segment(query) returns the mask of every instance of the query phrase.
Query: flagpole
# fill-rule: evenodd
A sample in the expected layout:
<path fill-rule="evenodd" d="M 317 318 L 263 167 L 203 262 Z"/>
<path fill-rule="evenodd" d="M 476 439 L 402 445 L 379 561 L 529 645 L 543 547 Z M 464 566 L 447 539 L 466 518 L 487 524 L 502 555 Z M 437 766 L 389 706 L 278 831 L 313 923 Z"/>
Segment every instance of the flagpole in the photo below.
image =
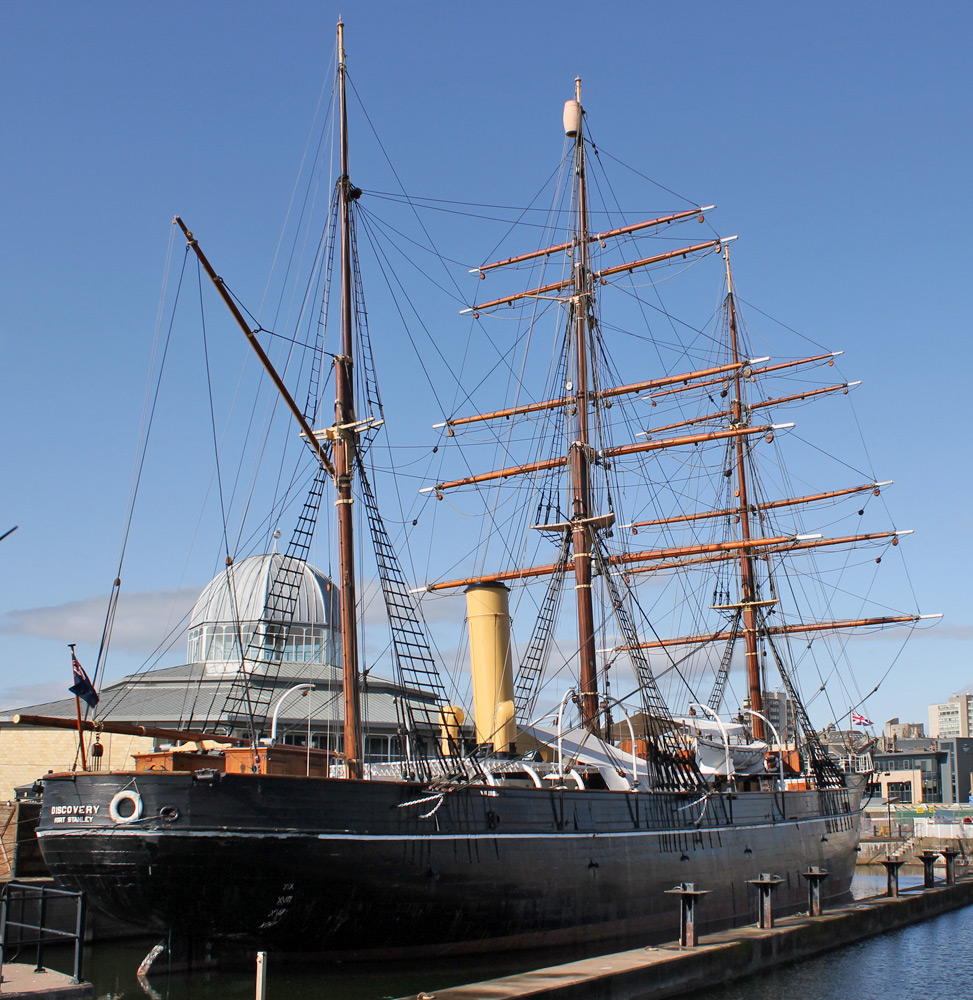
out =
<path fill-rule="evenodd" d="M 82 767 L 83 772 L 88 770 L 83 736 L 82 723 L 82 718 L 80 706 L 80 698 L 76 694 L 75 698 L 78 727 L 79 745 Z"/>
<path fill-rule="evenodd" d="M 83 772 L 88 770 L 86 754 L 84 743 L 82 720 L 82 715 L 80 707 L 80 699 L 79 695 L 75 694 L 75 700 L 78 729 L 79 745 L 82 766 Z M 72 654 L 72 662 L 74 662 L 76 644 L 68 644 Z"/>

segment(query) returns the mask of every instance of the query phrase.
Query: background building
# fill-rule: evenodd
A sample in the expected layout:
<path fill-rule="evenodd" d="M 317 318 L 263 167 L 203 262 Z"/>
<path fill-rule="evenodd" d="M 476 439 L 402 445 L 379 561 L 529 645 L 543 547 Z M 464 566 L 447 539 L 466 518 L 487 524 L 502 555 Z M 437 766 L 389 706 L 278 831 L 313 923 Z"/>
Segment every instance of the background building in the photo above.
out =
<path fill-rule="evenodd" d="M 936 738 L 954 738 L 959 737 L 970 738 L 970 718 L 973 707 L 973 694 L 963 694 L 954 694 L 947 702 L 929 706 L 929 736 Z"/>
<path fill-rule="evenodd" d="M 95 717 L 112 722 L 242 736 L 246 734 L 245 720 L 226 712 L 228 696 L 241 670 L 241 649 L 263 618 L 269 588 L 283 556 L 276 554 L 250 556 L 216 577 L 203 591 L 190 616 L 187 664 L 133 675 L 102 686 Z M 294 619 L 280 630 L 283 656 L 270 705 L 279 708 L 277 739 L 281 743 L 337 751 L 343 750 L 343 709 L 336 593 L 331 580 L 309 564 L 304 568 Z M 68 771 L 80 766 L 77 731 L 13 724 L 15 713 L 74 719 L 76 702 L 70 696 L 57 701 L 27 707 L 0 716 L 0 799 L 12 799 L 15 786 L 29 784 L 48 771 Z M 429 695 L 369 675 L 361 689 L 365 761 L 383 761 L 401 756 L 397 737 L 406 704 L 427 705 L 433 700 Z M 89 768 L 120 769 L 134 766 L 132 754 L 158 750 L 160 742 L 147 736 L 85 735 Z M 292 688 L 301 684 L 313 684 L 315 689 L 303 696 Z M 71 682 L 66 671 L 65 690 Z M 263 734 L 269 735 L 269 720 Z"/>
<path fill-rule="evenodd" d="M 935 803 L 953 803 L 966 804 L 970 801 L 973 764 L 973 740 L 966 738 L 938 739 L 924 738 L 915 740 L 901 739 L 896 742 L 895 749 L 873 750 L 874 772 L 871 783 L 871 792 L 884 798 L 894 797 L 904 804 Z"/>
<path fill-rule="evenodd" d="M 889 744 L 900 739 L 921 739 L 925 737 L 924 723 L 900 723 L 897 717 L 887 721 L 884 728 L 884 735 L 887 742 Z"/>
<path fill-rule="evenodd" d="M 785 744 L 794 742 L 797 738 L 798 728 L 795 706 L 783 691 L 765 691 L 761 693 L 763 709 L 762 713 L 778 731 L 781 741 Z M 746 711 L 751 707 L 749 697 L 743 700 L 744 721 L 749 723 L 750 719 L 746 715 Z M 773 733 L 766 733 L 767 742 L 773 741 Z"/>

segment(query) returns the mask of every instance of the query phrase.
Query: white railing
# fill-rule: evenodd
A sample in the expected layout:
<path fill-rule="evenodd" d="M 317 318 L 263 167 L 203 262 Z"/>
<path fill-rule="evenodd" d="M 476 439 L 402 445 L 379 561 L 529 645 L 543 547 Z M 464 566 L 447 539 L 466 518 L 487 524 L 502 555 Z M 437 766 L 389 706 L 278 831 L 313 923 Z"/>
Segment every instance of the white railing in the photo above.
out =
<path fill-rule="evenodd" d="M 843 772 L 848 773 L 861 773 L 866 774 L 873 771 L 874 767 L 871 755 L 866 753 L 862 755 L 850 754 L 843 756 L 837 760 L 838 765 Z"/>
<path fill-rule="evenodd" d="M 931 819 L 917 817 L 914 822 L 914 836 L 926 839 L 959 839 L 973 841 L 973 824 L 955 823 L 938 823 Z"/>

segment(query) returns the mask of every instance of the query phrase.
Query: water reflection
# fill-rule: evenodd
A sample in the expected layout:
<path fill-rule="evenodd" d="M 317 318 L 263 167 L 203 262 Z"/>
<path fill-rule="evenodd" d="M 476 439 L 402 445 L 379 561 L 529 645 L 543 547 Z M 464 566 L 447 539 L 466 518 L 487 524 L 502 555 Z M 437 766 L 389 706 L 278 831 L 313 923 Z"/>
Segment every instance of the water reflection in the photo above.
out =
<path fill-rule="evenodd" d="M 694 1000 L 774 1000 L 785 996 L 808 1000 L 844 1000 L 853 994 L 857 1000 L 887 1000 L 891 997 L 935 995 L 973 997 L 973 971 L 956 959 L 958 943 L 973 937 L 973 911 L 973 907 L 856 944 L 827 955 L 775 970 L 728 987 L 713 988 L 693 995 Z M 582 957 L 577 949 L 556 951 L 383 963 L 345 963 L 303 968 L 270 959 L 267 1000 L 388 1000 L 523 971 Z M 148 995 L 136 978 L 136 969 L 154 941 L 99 946 L 86 954 L 85 977 L 94 984 L 96 997 L 106 1000 L 145 1000 Z M 149 984 L 160 1000 L 228 1000 L 254 997 L 255 969 L 152 976 Z M 886 876 L 881 873 L 857 875 L 852 890 L 857 899 L 885 892 Z M 903 888 L 922 883 L 921 875 L 901 873 L 900 884 Z"/>

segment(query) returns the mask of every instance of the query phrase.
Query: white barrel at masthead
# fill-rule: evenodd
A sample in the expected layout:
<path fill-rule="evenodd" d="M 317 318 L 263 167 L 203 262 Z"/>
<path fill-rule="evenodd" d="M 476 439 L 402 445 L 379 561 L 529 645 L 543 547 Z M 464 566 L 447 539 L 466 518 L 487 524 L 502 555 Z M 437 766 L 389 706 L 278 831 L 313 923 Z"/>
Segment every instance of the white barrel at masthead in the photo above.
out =
<path fill-rule="evenodd" d="M 565 102 L 563 113 L 563 121 L 565 133 L 568 137 L 574 137 L 581 131 L 581 124 L 582 110 L 580 102 L 574 98 Z"/>

